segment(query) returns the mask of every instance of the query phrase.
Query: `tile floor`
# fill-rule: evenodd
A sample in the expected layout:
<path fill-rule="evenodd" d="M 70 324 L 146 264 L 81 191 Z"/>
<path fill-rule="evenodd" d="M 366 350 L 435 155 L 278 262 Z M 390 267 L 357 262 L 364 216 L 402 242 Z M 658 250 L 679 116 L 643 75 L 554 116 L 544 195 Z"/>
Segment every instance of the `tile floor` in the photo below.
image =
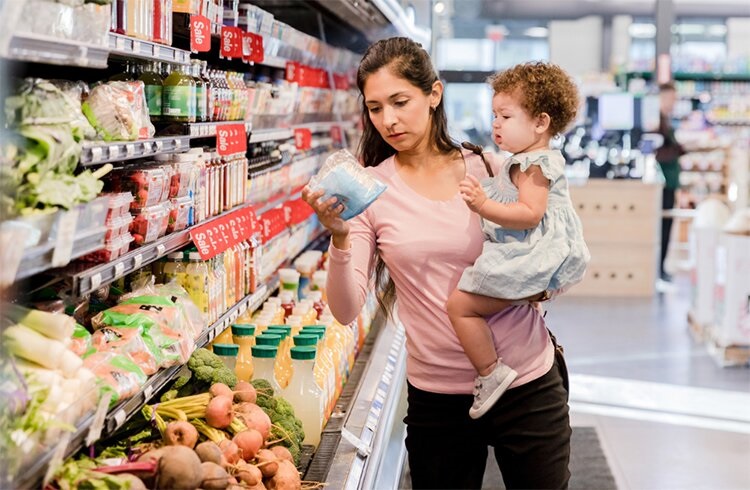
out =
<path fill-rule="evenodd" d="M 677 277 L 676 290 L 645 299 L 590 299 L 562 297 L 550 306 L 547 317 L 550 327 L 564 346 L 571 377 L 571 425 L 596 427 L 619 488 L 623 490 L 654 490 L 683 489 L 731 490 L 750 489 L 750 367 L 720 368 L 701 345 L 694 342 L 687 328 L 688 288 L 684 278 Z"/>

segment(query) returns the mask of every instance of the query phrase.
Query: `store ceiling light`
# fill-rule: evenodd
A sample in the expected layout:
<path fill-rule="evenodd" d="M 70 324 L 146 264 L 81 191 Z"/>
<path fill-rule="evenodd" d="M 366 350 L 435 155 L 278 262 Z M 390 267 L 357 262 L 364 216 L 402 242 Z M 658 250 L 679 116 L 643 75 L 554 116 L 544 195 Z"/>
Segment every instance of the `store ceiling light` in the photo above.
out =
<path fill-rule="evenodd" d="M 442 14 L 445 10 L 445 4 L 441 1 L 439 1 L 434 4 L 434 12 L 437 14 Z"/>
<path fill-rule="evenodd" d="M 537 38 L 546 38 L 548 35 L 548 28 L 539 26 L 535 27 L 528 28 L 524 31 L 524 35 L 528 37 Z"/>
<path fill-rule="evenodd" d="M 654 24 L 646 23 L 631 23 L 628 29 L 629 33 L 632 38 L 637 38 L 641 39 L 654 38 L 656 34 L 656 27 Z"/>

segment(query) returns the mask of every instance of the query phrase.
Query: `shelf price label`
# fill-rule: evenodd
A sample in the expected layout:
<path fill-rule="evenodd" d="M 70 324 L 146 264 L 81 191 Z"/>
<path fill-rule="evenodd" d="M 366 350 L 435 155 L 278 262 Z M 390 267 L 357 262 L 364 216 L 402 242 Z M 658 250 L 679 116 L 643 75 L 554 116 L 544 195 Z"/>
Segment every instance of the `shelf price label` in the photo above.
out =
<path fill-rule="evenodd" d="M 253 52 L 253 34 L 249 32 L 242 32 L 242 59 L 245 63 L 254 62 L 255 56 Z"/>
<path fill-rule="evenodd" d="M 242 44 L 242 29 L 235 27 L 222 26 L 220 36 L 221 42 L 220 53 L 220 57 L 225 58 L 242 58 L 243 53 Z"/>
<path fill-rule="evenodd" d="M 199 225 L 190 231 L 190 237 L 197 249 L 202 259 L 207 260 L 244 241 L 248 240 L 255 232 L 258 226 L 256 215 L 251 207 L 246 207 L 227 214 L 202 225 Z"/>
<path fill-rule="evenodd" d="M 312 133 L 310 129 L 306 128 L 295 128 L 294 131 L 294 137 L 296 149 L 302 151 L 311 149 Z"/>
<path fill-rule="evenodd" d="M 237 124 L 221 125 L 216 128 L 216 142 L 217 150 L 220 155 L 227 155 L 246 152 L 247 148 L 247 136 L 244 123 Z"/>
<path fill-rule="evenodd" d="M 211 40 L 210 23 L 209 19 L 201 15 L 190 15 L 190 48 L 192 52 L 206 52 L 211 50 Z"/>

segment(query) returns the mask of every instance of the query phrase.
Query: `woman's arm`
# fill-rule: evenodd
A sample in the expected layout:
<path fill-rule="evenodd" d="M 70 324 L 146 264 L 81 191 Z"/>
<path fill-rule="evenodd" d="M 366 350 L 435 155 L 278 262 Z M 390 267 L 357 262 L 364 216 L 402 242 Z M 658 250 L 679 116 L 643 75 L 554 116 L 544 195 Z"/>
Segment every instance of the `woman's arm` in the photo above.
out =
<path fill-rule="evenodd" d="M 374 268 L 376 245 L 376 238 L 374 229 L 371 224 L 368 211 L 366 211 L 349 221 L 350 231 L 347 236 L 334 236 L 329 247 L 329 266 L 326 289 L 330 309 L 336 319 L 343 324 L 347 324 L 356 319 L 365 303 L 366 296 L 370 288 L 372 272 Z"/>
<path fill-rule="evenodd" d="M 506 228 L 520 230 L 532 228 L 538 225 L 546 211 L 549 188 L 549 181 L 543 174 L 539 165 L 532 165 L 524 172 L 519 172 L 517 185 L 519 192 L 519 200 L 514 203 L 500 203 L 487 198 L 477 178 L 469 174 L 461 183 L 460 188 L 463 198 L 472 211 L 476 212 L 484 218 Z"/>

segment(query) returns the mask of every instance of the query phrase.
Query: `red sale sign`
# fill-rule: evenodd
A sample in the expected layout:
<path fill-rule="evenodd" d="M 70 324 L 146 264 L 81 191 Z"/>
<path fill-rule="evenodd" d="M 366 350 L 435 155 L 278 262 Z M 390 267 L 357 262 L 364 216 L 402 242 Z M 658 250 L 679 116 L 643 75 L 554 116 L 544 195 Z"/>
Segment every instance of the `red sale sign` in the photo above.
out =
<path fill-rule="evenodd" d="M 204 261 L 207 260 L 250 238 L 258 229 L 258 223 L 253 208 L 245 207 L 196 227 L 190 231 L 190 237 Z"/>
<path fill-rule="evenodd" d="M 254 57 L 253 61 L 257 63 L 262 63 L 264 60 L 264 39 L 262 35 L 258 34 L 251 33 L 253 40 L 253 51 Z"/>
<path fill-rule="evenodd" d="M 190 48 L 192 52 L 206 52 L 211 50 L 211 25 L 209 19 L 200 15 L 190 15 Z"/>
<path fill-rule="evenodd" d="M 246 152 L 247 148 L 247 137 L 244 123 L 235 124 L 219 125 L 216 131 L 217 140 L 216 144 L 219 155 L 227 155 Z"/>
<path fill-rule="evenodd" d="M 222 26 L 220 40 L 221 38 L 220 57 L 225 58 L 241 58 L 243 53 L 242 46 L 242 29 L 235 27 Z"/>
<path fill-rule="evenodd" d="M 310 129 L 306 128 L 295 128 L 294 133 L 295 145 L 297 150 L 308 150 L 311 148 L 312 134 Z"/>

